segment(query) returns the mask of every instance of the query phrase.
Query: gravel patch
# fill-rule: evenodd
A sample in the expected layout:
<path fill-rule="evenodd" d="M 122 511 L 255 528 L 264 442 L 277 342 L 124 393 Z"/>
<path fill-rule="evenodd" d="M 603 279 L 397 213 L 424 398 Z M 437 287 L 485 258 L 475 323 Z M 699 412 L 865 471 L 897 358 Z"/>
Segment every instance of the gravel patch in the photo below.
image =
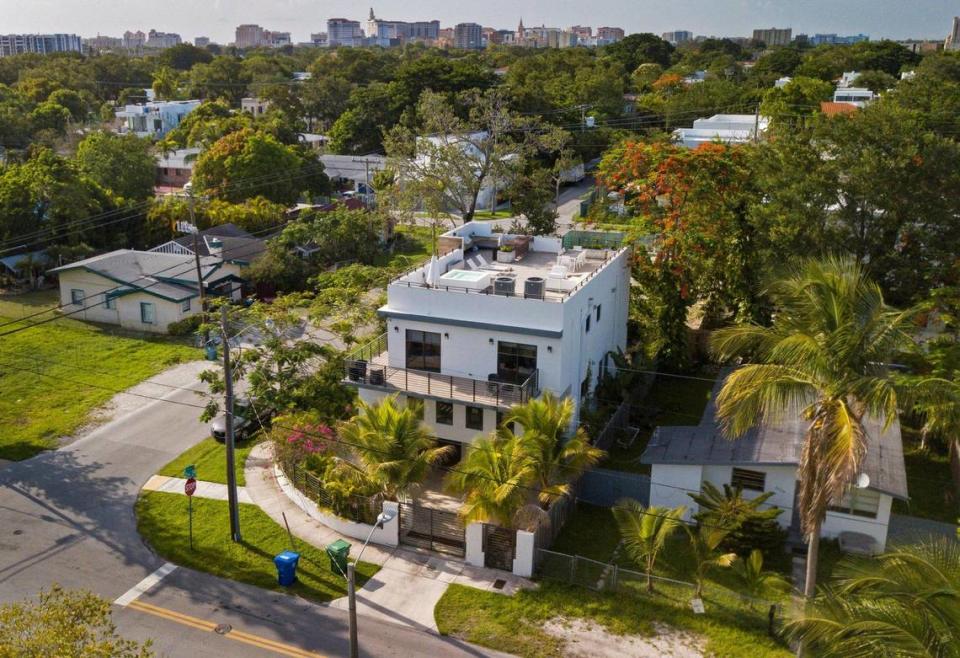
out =
<path fill-rule="evenodd" d="M 571 658 L 658 658 L 662 656 L 670 656 L 676 658 L 703 658 L 703 651 L 706 643 L 705 639 L 692 633 L 675 629 L 665 624 L 654 623 L 655 633 L 650 636 L 628 635 L 619 635 L 612 633 L 602 626 L 588 620 L 557 617 L 546 622 L 542 628 L 545 632 L 564 641 L 564 656 Z"/>

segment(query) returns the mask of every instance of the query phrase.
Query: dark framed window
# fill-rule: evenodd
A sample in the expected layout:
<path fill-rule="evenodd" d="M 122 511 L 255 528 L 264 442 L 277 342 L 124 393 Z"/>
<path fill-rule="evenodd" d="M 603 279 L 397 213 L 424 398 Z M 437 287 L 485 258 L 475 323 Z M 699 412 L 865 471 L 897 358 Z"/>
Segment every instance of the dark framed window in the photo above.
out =
<path fill-rule="evenodd" d="M 590 376 L 585 377 L 581 384 L 580 391 L 580 397 L 584 398 L 588 397 L 590 390 Z"/>
<path fill-rule="evenodd" d="M 497 378 L 503 382 L 521 384 L 531 377 L 537 368 L 537 347 L 533 345 L 518 344 L 510 342 L 498 341 Z"/>
<path fill-rule="evenodd" d="M 765 490 L 765 474 L 764 472 L 738 468 L 732 468 L 731 485 L 746 490 L 761 491 Z"/>
<path fill-rule="evenodd" d="M 436 412 L 436 424 L 453 425 L 453 404 L 449 402 L 437 401 L 435 406 Z"/>
<path fill-rule="evenodd" d="M 140 302 L 140 310 L 141 322 L 144 324 L 153 324 L 156 322 L 155 311 L 155 307 L 153 303 Z"/>
<path fill-rule="evenodd" d="M 410 369 L 432 372 L 441 372 L 441 334 L 409 329 L 406 332 L 406 367 Z"/>
<path fill-rule="evenodd" d="M 596 321 L 599 322 L 601 318 L 601 311 L 602 305 L 598 304 L 596 308 Z"/>
<path fill-rule="evenodd" d="M 116 310 L 116 296 L 105 295 L 104 307 L 109 310 Z"/>
<path fill-rule="evenodd" d="M 876 518 L 879 510 L 880 495 L 877 491 L 870 489 L 851 488 L 844 494 L 839 502 L 833 500 L 828 507 L 828 510 L 841 513 L 869 518 Z"/>
<path fill-rule="evenodd" d="M 496 413 L 496 424 L 497 428 L 503 427 L 504 421 L 506 416 L 504 412 L 497 410 Z"/>
<path fill-rule="evenodd" d="M 586 333 L 589 333 L 591 326 L 591 317 L 589 314 L 586 319 L 585 330 Z"/>
<path fill-rule="evenodd" d="M 483 409 L 479 407 L 467 406 L 465 407 L 466 413 L 466 420 L 465 424 L 467 428 L 481 431 L 484 429 L 483 424 Z"/>
<path fill-rule="evenodd" d="M 74 305 L 83 305 L 85 298 L 85 294 L 83 290 L 79 289 L 71 289 L 71 303 Z"/>

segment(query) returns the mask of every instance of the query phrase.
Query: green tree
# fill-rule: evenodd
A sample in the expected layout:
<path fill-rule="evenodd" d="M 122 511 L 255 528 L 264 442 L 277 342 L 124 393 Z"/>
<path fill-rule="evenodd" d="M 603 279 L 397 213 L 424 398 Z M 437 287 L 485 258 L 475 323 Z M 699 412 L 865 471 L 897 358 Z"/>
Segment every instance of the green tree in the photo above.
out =
<path fill-rule="evenodd" d="M 897 78 L 890 74 L 884 71 L 869 70 L 871 71 L 861 71 L 853 83 L 859 87 L 865 87 L 878 94 L 883 93 L 895 87 L 897 83 Z"/>
<path fill-rule="evenodd" d="M 357 415 L 339 426 L 339 437 L 350 445 L 359 458 L 368 479 L 377 482 L 385 496 L 391 500 L 400 500 L 408 498 L 413 490 L 425 480 L 433 466 L 445 459 L 453 451 L 451 446 L 439 447 L 426 426 L 421 422 L 419 413 L 408 405 L 400 405 L 396 396 L 389 396 L 373 405 L 360 401 Z"/>
<path fill-rule="evenodd" d="M 724 484 L 722 490 L 708 481 L 704 481 L 701 492 L 688 494 L 697 504 L 700 511 L 693 517 L 700 523 L 727 528 L 730 532 L 724 540 L 723 547 L 742 556 L 747 555 L 752 549 L 757 548 L 769 555 L 775 555 L 782 552 L 785 539 L 785 533 L 776 522 L 783 510 L 774 506 L 764 507 L 775 492 L 765 492 L 753 498 L 748 499 L 743 497 L 741 488 Z"/>
<path fill-rule="evenodd" d="M 295 147 L 286 146 L 270 135 L 245 128 L 225 135 L 201 154 L 195 165 L 192 180 L 197 191 L 232 202 L 238 202 L 253 196 L 261 196 L 276 203 L 292 204 L 304 193 L 317 194 L 327 191 L 329 184 L 320 164 Z"/>
<path fill-rule="evenodd" d="M 152 88 L 153 92 L 158 99 L 165 100 L 171 100 L 176 99 L 178 95 L 179 83 L 177 72 L 171 68 L 166 66 L 162 66 L 154 71 L 153 77 Z"/>
<path fill-rule="evenodd" d="M 506 191 L 506 195 L 510 202 L 512 212 L 516 215 L 522 215 L 526 220 L 526 228 L 532 235 L 551 235 L 555 233 L 557 228 L 556 221 L 558 216 L 555 208 L 550 205 L 554 195 L 552 188 L 551 175 L 549 171 L 543 168 L 533 168 L 531 171 L 515 175 Z"/>
<path fill-rule="evenodd" d="M 584 471 L 597 464 L 606 455 L 604 451 L 591 445 L 585 430 L 578 426 L 571 436 L 569 432 L 574 416 L 574 405 L 571 397 L 559 398 L 547 390 L 542 396 L 513 407 L 507 417 L 505 423 L 518 423 L 522 428 L 521 440 L 529 456 L 536 476 L 535 485 L 541 505 L 546 509 L 555 499 L 570 495 L 572 482 Z"/>
<path fill-rule="evenodd" d="M 0 609 L 0 653 L 6 656 L 61 656 L 67 658 L 148 658 L 153 655 L 149 642 L 142 644 L 121 638 L 111 618 L 111 607 L 109 602 L 90 592 L 65 590 L 55 585 L 48 590 L 41 591 L 36 601 L 23 601 L 4 604 Z"/>
<path fill-rule="evenodd" d="M 529 501 L 527 485 L 535 475 L 534 468 L 528 449 L 522 438 L 505 429 L 473 442 L 456 469 L 447 475 L 447 486 L 450 491 L 463 497 L 460 513 L 465 522 L 490 522 L 509 528 L 514 527 L 517 515 Z"/>
<path fill-rule="evenodd" d="M 682 517 L 686 510 L 683 506 L 671 509 L 663 507 L 646 507 L 638 501 L 631 499 L 622 499 L 611 509 L 618 526 L 627 555 L 645 570 L 647 577 L 647 592 L 654 592 L 653 573 L 657 557 L 663 549 L 671 535 L 682 525 Z"/>
<path fill-rule="evenodd" d="M 70 112 L 71 118 L 74 122 L 80 122 L 84 121 L 87 115 L 87 104 L 79 93 L 71 89 L 58 89 L 52 93 L 47 100 L 66 108 Z"/>
<path fill-rule="evenodd" d="M 354 88 L 350 94 L 346 110 L 341 113 L 331 127 L 329 133 L 330 141 L 328 145 L 331 151 L 338 153 L 360 155 L 378 151 L 382 148 L 384 135 L 398 120 L 400 115 L 393 107 L 393 100 L 389 86 L 381 83 L 373 83 L 366 86 Z"/>
<path fill-rule="evenodd" d="M 693 562 L 696 588 L 694 594 L 695 598 L 701 598 L 707 575 L 716 568 L 728 568 L 737 560 L 737 554 L 730 552 L 723 553 L 720 547 L 728 532 L 726 529 L 701 524 L 697 527 L 684 526 L 688 534 Z"/>
<path fill-rule="evenodd" d="M 789 590 L 790 584 L 783 576 L 776 572 L 763 569 L 763 552 L 759 549 L 753 549 L 745 559 L 737 560 L 733 565 L 733 571 L 739 582 L 745 595 L 755 599 L 762 598 L 773 592 L 779 593 Z"/>
<path fill-rule="evenodd" d="M 210 52 L 187 43 L 181 43 L 172 47 L 164 49 L 160 54 L 159 59 L 162 65 L 180 71 L 188 71 L 195 65 L 199 63 L 208 63 L 212 61 L 213 57 Z"/>
<path fill-rule="evenodd" d="M 808 425 L 798 469 L 799 493 L 797 501 L 802 528 L 809 541 L 805 594 L 809 598 L 815 593 L 820 528 L 830 502 L 841 498 L 857 477 L 866 447 L 863 423 L 867 416 L 879 418 L 885 427 L 897 419 L 897 395 L 886 365 L 902 350 L 910 348 L 910 313 L 898 312 L 886 305 L 880 288 L 866 277 L 862 267 L 849 259 L 830 258 L 821 261 L 807 260 L 771 286 L 769 292 L 775 309 L 772 326 L 746 325 L 716 331 L 710 343 L 721 362 L 743 355 L 754 361 L 729 375 L 717 398 L 717 413 L 725 435 L 734 440 L 758 424 L 774 421 L 786 414 L 798 412 Z"/>
<path fill-rule="evenodd" d="M 896 548 L 873 559 L 849 559 L 835 567 L 836 578 L 812 603 L 798 613 L 786 626 L 788 636 L 808 646 L 818 655 L 836 657 L 898 656 L 916 658 L 935 656 L 954 657 L 960 653 L 960 544 L 946 536 L 919 544 Z"/>
<path fill-rule="evenodd" d="M 611 58 L 620 62 L 626 71 L 634 71 L 640 64 L 651 62 L 666 67 L 670 66 L 672 57 L 675 49 L 670 43 L 651 33 L 644 33 L 640 34 L 631 34 L 620 41 L 603 47 L 601 51 L 603 56 Z"/>
<path fill-rule="evenodd" d="M 54 135 L 59 136 L 64 134 L 67 126 L 71 119 L 70 111 L 66 108 L 54 102 L 46 101 L 37 106 L 28 116 L 34 131 L 47 131 Z"/>
<path fill-rule="evenodd" d="M 241 99 L 247 94 L 247 86 L 251 80 L 240 59 L 233 57 L 223 55 L 215 57 L 208 63 L 197 63 L 190 69 L 188 90 L 190 98 L 211 99 L 223 99 L 233 107 L 238 107 Z"/>
<path fill-rule="evenodd" d="M 125 199 L 132 200 L 142 200 L 152 197 L 156 173 L 156 162 L 151 152 L 150 143 L 131 134 L 121 136 L 108 132 L 99 131 L 89 134 L 77 147 L 76 160 L 78 171 L 104 188 Z"/>

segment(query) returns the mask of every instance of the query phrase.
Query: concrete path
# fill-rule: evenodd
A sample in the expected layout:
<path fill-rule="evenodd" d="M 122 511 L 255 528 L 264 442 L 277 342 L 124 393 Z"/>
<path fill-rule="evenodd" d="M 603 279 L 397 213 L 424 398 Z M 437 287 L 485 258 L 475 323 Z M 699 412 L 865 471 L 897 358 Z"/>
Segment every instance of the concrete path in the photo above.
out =
<path fill-rule="evenodd" d="M 489 591 L 511 595 L 522 588 L 534 587 L 532 582 L 503 571 L 470 566 L 460 560 L 423 551 L 369 544 L 363 554 L 362 560 L 380 565 L 380 571 L 357 592 L 358 614 L 424 631 L 437 632 L 433 610 L 451 582 Z M 285 517 L 293 535 L 321 549 L 342 537 L 353 545 L 353 556 L 359 548 L 362 540 L 343 536 L 311 516 L 285 494 L 275 473 L 269 443 L 261 443 L 251 451 L 245 468 L 246 488 L 251 500 L 282 526 Z M 346 597 L 331 602 L 331 607 L 347 610 Z M 500 589 L 493 586 L 498 580 L 505 582 Z"/>
<path fill-rule="evenodd" d="M 176 493 L 185 495 L 184 488 L 187 479 L 158 475 L 152 475 L 143 487 L 145 491 L 159 491 L 167 493 Z M 228 500 L 227 485 L 198 480 L 194 496 L 200 498 L 206 498 L 216 500 Z M 244 486 L 237 486 L 238 502 L 252 504 L 252 501 Z"/>
<path fill-rule="evenodd" d="M 914 543 L 931 538 L 936 538 L 945 536 L 954 539 L 959 539 L 957 525 L 912 516 L 891 514 L 888 530 L 888 544 L 905 544 Z"/>

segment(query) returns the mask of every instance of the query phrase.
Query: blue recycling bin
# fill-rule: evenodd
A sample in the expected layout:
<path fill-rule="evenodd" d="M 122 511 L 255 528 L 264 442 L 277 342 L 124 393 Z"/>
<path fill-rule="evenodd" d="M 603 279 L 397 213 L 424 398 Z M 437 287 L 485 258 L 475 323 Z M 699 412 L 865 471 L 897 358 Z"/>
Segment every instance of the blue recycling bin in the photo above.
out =
<path fill-rule="evenodd" d="M 205 356 L 207 360 L 216 361 L 218 357 L 217 350 L 217 346 L 210 344 L 205 347 Z"/>
<path fill-rule="evenodd" d="M 292 586 L 296 580 L 296 568 L 301 554 L 291 551 L 284 551 L 275 557 L 274 561 L 277 569 L 279 585 L 287 587 Z"/>

